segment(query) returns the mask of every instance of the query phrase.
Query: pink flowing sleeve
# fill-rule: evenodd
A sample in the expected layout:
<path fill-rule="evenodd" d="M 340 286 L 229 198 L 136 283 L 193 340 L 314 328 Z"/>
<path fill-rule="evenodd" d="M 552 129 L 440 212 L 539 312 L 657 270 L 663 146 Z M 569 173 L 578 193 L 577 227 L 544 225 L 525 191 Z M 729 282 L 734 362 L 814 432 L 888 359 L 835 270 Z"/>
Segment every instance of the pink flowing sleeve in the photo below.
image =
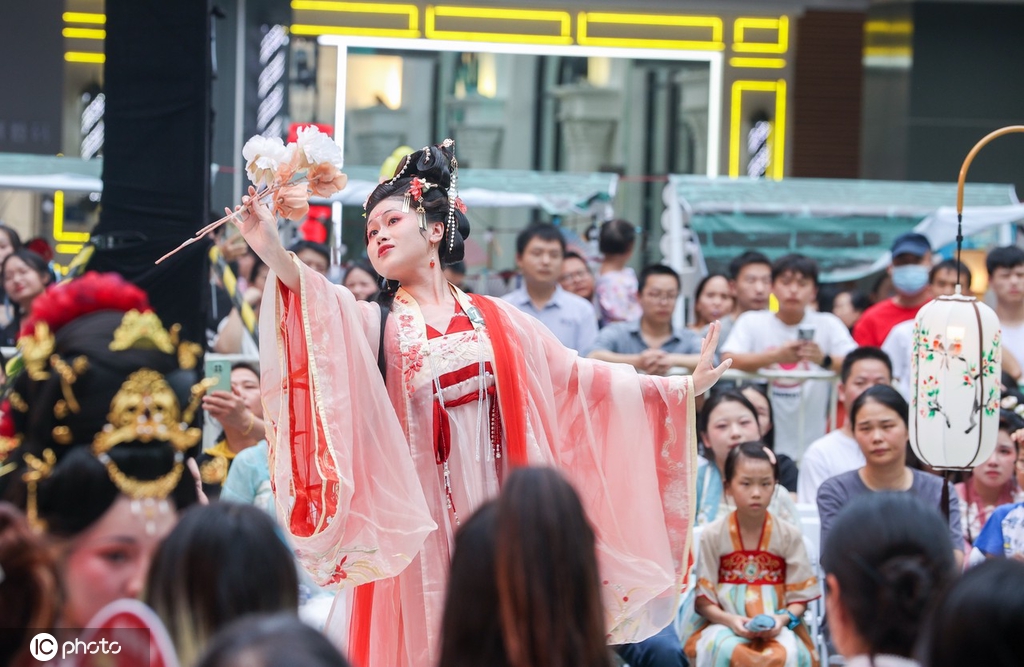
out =
<path fill-rule="evenodd" d="M 376 363 L 381 311 L 376 304 L 357 302 L 349 291 L 333 285 L 293 257 L 300 269 L 301 291 L 295 294 L 270 276 L 261 309 L 261 384 L 265 413 L 271 427 L 268 436 L 271 479 L 280 523 L 289 531 L 297 557 L 318 583 L 352 586 L 396 575 L 408 565 L 436 525 L 430 517 L 407 444 Z"/>
<path fill-rule="evenodd" d="M 681 591 L 691 563 L 690 542 L 695 506 L 696 443 L 692 378 L 638 375 L 631 366 L 586 360 L 560 344 L 542 324 L 512 308 L 502 305 L 505 332 L 523 348 L 522 393 L 526 396 L 527 448 L 529 463 L 558 466 L 575 485 L 596 531 L 610 642 L 638 641 L 657 632 L 674 618 Z"/>

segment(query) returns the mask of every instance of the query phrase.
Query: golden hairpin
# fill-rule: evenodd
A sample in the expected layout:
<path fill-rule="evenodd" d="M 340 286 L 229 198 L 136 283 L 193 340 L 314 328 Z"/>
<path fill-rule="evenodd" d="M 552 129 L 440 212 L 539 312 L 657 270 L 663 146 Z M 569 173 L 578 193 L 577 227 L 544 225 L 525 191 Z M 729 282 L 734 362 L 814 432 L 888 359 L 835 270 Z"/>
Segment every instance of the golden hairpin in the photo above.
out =
<path fill-rule="evenodd" d="M 143 313 L 133 309 L 125 313 L 119 326 L 114 332 L 112 341 L 109 346 L 110 351 L 121 351 L 131 349 L 155 349 L 170 355 L 175 351 L 171 336 L 165 328 L 156 313 L 151 311 Z"/>
<path fill-rule="evenodd" d="M 54 338 L 46 322 L 36 322 L 33 334 L 21 336 L 18 340 L 18 347 L 21 353 L 25 369 L 31 379 L 35 381 L 42 381 L 49 378 L 48 363 L 54 349 Z"/>
<path fill-rule="evenodd" d="M 23 457 L 28 470 L 21 476 L 27 487 L 26 517 L 30 526 L 38 532 L 45 532 L 46 526 L 45 521 L 40 520 L 38 516 L 37 487 L 39 482 L 49 476 L 56 463 L 56 457 L 52 449 L 47 448 L 42 453 L 42 459 L 26 453 Z"/>
<path fill-rule="evenodd" d="M 29 408 L 27 404 L 19 393 L 15 391 L 11 391 L 8 395 L 8 400 L 12 409 L 22 413 L 27 413 Z"/>

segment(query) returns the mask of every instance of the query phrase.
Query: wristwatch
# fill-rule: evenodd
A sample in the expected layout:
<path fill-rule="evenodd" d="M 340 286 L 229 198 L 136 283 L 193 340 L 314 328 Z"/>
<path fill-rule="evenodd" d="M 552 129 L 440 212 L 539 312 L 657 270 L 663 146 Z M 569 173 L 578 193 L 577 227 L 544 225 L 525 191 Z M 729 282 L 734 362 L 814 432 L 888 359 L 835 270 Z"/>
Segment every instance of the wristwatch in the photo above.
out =
<path fill-rule="evenodd" d="M 833 362 L 832 357 L 826 354 L 823 358 L 821 366 L 826 369 L 831 369 Z"/>
<path fill-rule="evenodd" d="M 789 609 L 784 609 L 785 613 L 789 616 L 790 620 L 787 626 L 788 629 L 793 630 L 801 623 L 801 619 L 796 615 L 792 613 Z"/>

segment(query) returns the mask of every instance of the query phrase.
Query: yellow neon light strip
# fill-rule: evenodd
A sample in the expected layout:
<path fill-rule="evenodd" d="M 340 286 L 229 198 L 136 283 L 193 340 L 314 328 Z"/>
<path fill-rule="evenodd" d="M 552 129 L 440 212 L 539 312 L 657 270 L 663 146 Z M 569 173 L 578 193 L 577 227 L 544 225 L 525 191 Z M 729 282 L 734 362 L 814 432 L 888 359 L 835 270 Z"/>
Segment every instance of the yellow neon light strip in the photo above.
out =
<path fill-rule="evenodd" d="M 59 254 L 66 254 L 75 255 L 82 250 L 83 244 L 56 243 L 55 246 L 55 252 Z"/>
<path fill-rule="evenodd" d="M 864 47 L 863 54 L 864 57 L 888 57 L 911 58 L 913 55 L 913 48 L 908 47 Z"/>
<path fill-rule="evenodd" d="M 446 6 L 428 6 L 426 9 L 425 36 L 429 39 L 457 40 L 567 45 L 574 43 L 571 36 L 571 17 L 568 12 L 532 10 L 478 8 Z M 515 33 L 498 32 L 438 30 L 436 17 L 461 18 L 475 18 L 493 21 L 509 21 L 557 24 L 557 34 Z"/>
<path fill-rule="evenodd" d="M 777 69 L 784 68 L 786 64 L 785 60 L 781 58 L 738 57 L 731 57 L 728 62 L 731 67 L 744 68 L 766 68 Z"/>
<path fill-rule="evenodd" d="M 97 13 L 71 12 L 65 12 L 62 16 L 64 23 L 95 24 L 102 25 L 106 22 L 105 14 Z"/>
<path fill-rule="evenodd" d="M 875 20 L 873 21 L 867 21 L 864 28 L 866 33 L 900 34 L 904 34 L 908 35 L 913 34 L 913 23 L 910 21 L 887 21 Z"/>
<path fill-rule="evenodd" d="M 357 2 L 338 2 L 319 0 L 292 0 L 291 6 L 293 10 L 302 11 L 321 11 L 351 13 L 395 15 L 406 15 L 409 20 L 408 31 L 418 30 L 418 22 L 419 10 L 417 6 L 405 4 L 392 4 Z"/>
<path fill-rule="evenodd" d="M 105 53 L 87 52 L 65 52 L 64 56 L 65 62 L 86 63 L 92 63 L 101 64 L 105 63 Z"/>
<path fill-rule="evenodd" d="M 782 180 L 784 176 L 785 139 L 787 103 L 786 98 L 786 80 L 780 79 L 777 84 L 776 97 L 776 117 L 773 148 L 773 176 L 775 180 Z"/>
<path fill-rule="evenodd" d="M 776 96 L 776 107 L 773 128 L 773 154 L 771 166 L 772 178 L 776 180 L 782 180 L 784 173 L 785 134 L 786 124 L 786 81 L 781 79 L 777 81 L 737 81 L 733 84 L 731 106 L 729 156 L 729 176 L 734 179 L 740 176 L 739 161 L 741 141 L 740 134 L 742 119 L 742 96 L 744 92 L 774 92 Z"/>
<path fill-rule="evenodd" d="M 346 35 L 399 38 L 417 38 L 421 36 L 419 30 L 410 30 L 379 28 L 368 28 L 337 26 L 301 24 L 292 24 L 288 30 L 293 34 L 307 36 L 334 35 Z"/>
<path fill-rule="evenodd" d="M 105 39 L 106 33 L 105 29 L 81 28 L 75 28 L 65 27 L 62 31 L 63 37 L 67 38 L 90 39 L 96 39 L 100 40 Z"/>
<path fill-rule="evenodd" d="M 590 12 L 580 12 L 578 16 L 577 43 L 581 45 L 603 46 L 623 48 L 660 48 L 702 50 L 724 50 L 723 23 L 721 17 L 707 16 L 628 14 Z M 711 40 L 680 40 L 645 38 L 594 37 L 587 33 L 589 24 L 670 26 L 677 27 L 710 28 L 711 32 Z"/>
<path fill-rule="evenodd" d="M 745 17 L 737 18 L 734 23 L 733 50 L 737 52 L 748 53 L 786 53 L 788 49 L 788 36 L 789 20 L 787 16 L 781 16 L 777 18 L 755 18 Z M 745 42 L 745 31 L 750 29 L 765 30 L 777 30 L 777 41 L 773 43 L 753 42 Z"/>
<path fill-rule="evenodd" d="M 54 240 L 60 242 L 83 243 L 88 241 L 90 237 L 90 233 L 80 232 L 65 232 L 63 228 L 64 220 L 64 192 L 57 189 L 54 193 L 53 232 Z"/>

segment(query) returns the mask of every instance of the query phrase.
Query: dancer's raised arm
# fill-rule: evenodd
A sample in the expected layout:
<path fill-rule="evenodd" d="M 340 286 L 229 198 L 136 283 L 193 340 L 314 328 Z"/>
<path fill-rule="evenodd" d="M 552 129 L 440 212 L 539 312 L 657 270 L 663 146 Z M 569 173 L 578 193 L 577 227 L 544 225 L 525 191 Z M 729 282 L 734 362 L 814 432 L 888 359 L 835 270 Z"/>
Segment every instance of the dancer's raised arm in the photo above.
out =
<path fill-rule="evenodd" d="M 282 244 L 278 232 L 277 218 L 268 203 L 255 199 L 256 189 L 250 185 L 248 195 L 243 197 L 241 206 L 236 207 L 234 214 L 234 221 L 247 243 L 284 285 L 290 290 L 296 292 L 300 290 L 299 270 Z M 231 215 L 230 209 L 225 209 Z"/>

